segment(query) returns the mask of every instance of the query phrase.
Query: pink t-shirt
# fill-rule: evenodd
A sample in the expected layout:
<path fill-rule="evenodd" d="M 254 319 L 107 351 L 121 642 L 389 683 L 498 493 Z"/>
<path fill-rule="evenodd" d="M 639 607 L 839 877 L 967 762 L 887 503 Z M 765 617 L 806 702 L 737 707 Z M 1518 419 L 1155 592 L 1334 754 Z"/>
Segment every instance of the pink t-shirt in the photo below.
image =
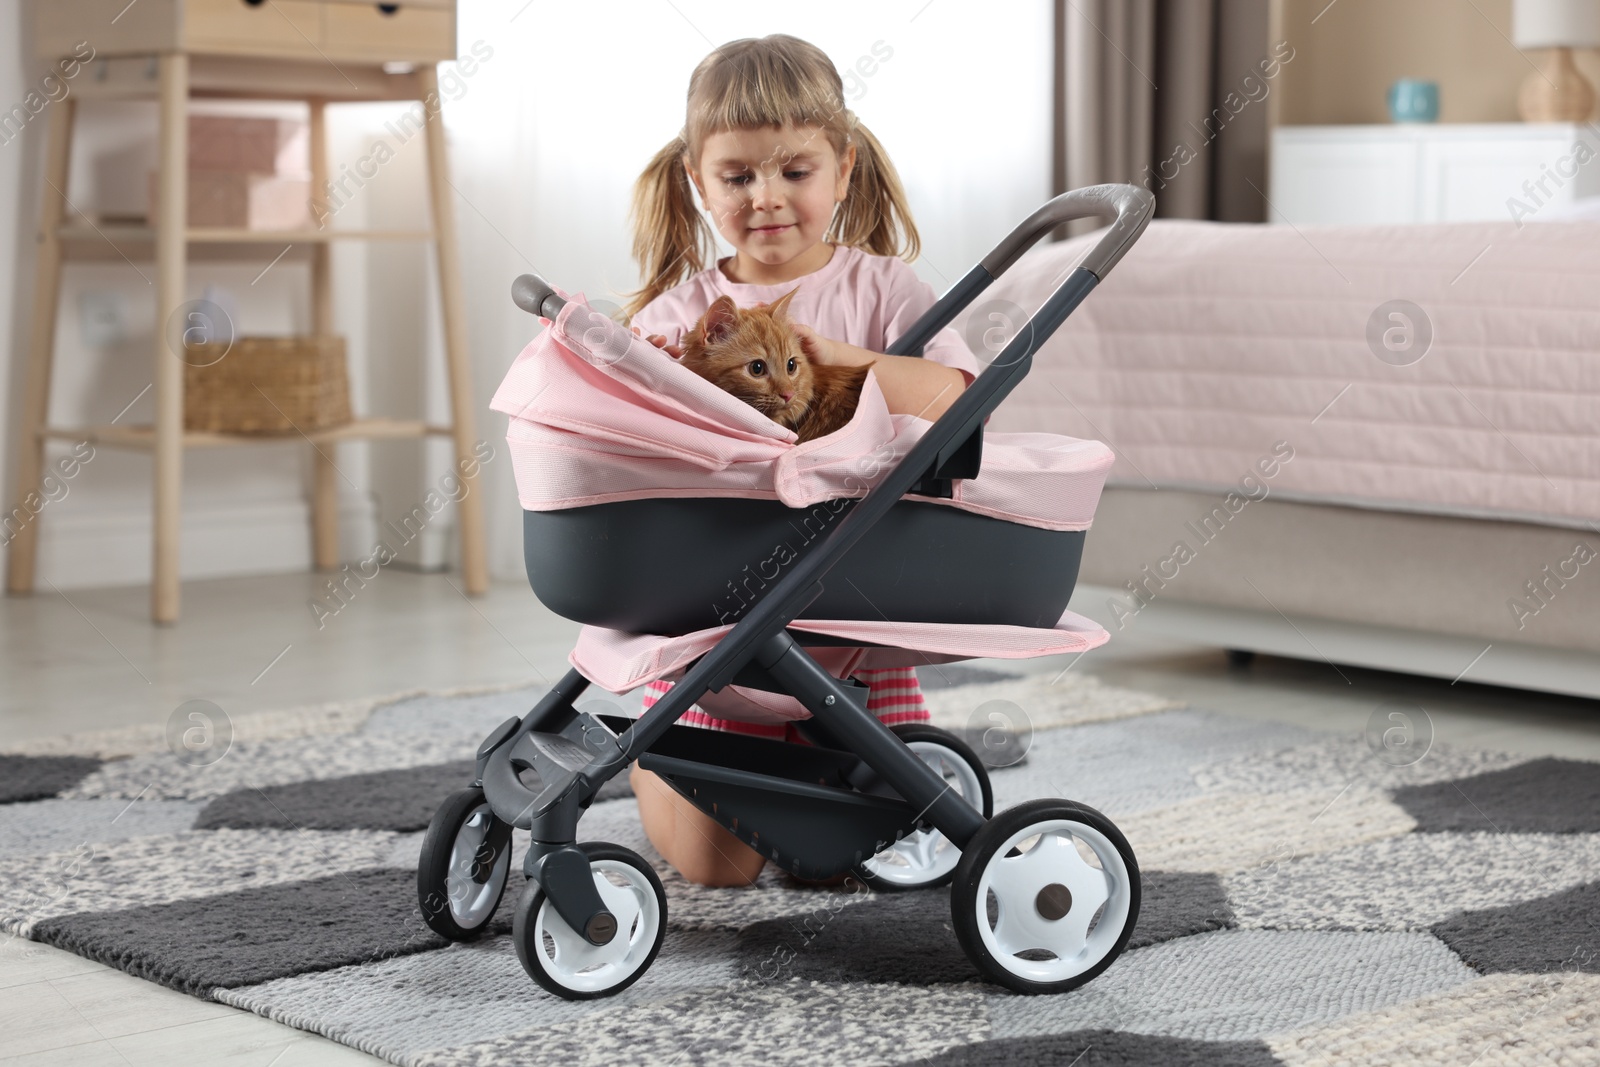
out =
<path fill-rule="evenodd" d="M 788 306 L 789 319 L 811 327 L 824 337 L 880 353 L 907 331 L 938 300 L 933 288 L 899 257 L 877 255 L 837 244 L 829 262 L 813 273 L 774 286 L 733 282 L 716 265 L 700 272 L 648 303 L 629 322 L 645 335 L 660 334 L 676 345 L 720 295 L 729 295 L 741 309 L 774 302 L 793 289 L 799 289 Z M 961 371 L 968 386 L 983 369 L 955 329 L 946 326 L 924 346 L 923 356 Z"/>

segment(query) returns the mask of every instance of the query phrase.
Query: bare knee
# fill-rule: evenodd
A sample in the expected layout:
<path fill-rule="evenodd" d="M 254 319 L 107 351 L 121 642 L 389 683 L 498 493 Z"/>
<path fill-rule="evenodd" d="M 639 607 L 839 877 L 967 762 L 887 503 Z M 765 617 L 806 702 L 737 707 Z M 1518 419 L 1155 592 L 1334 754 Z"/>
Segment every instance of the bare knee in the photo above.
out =
<path fill-rule="evenodd" d="M 650 772 L 636 767 L 629 773 L 646 834 L 659 853 L 689 882 L 710 887 L 738 887 L 752 884 L 766 863 L 764 858 Z"/>
<path fill-rule="evenodd" d="M 698 845 L 679 837 L 677 856 L 672 860 L 673 864 L 688 881 L 705 887 L 744 887 L 753 883 L 764 865 L 765 859 L 736 839 L 732 842 L 755 857 L 742 863 L 739 857 L 712 847 L 702 840 Z"/>

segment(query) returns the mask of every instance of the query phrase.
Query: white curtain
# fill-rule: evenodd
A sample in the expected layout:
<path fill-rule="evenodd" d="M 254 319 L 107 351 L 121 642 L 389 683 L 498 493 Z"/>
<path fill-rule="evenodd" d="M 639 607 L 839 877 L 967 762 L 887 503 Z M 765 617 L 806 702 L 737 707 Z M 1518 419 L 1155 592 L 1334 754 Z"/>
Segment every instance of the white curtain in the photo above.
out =
<path fill-rule="evenodd" d="M 706 2 L 557 4 L 551 0 L 461 4 L 458 52 L 493 51 L 446 92 L 457 210 L 467 274 L 480 436 L 498 450 L 484 480 L 492 572 L 499 578 L 523 578 L 521 515 L 504 446 L 505 416 L 487 410 L 487 402 L 513 358 L 540 327 L 510 303 L 509 284 L 517 274 L 533 270 L 565 289 L 615 301 L 639 285 L 627 217 L 634 182 L 650 157 L 683 127 L 689 74 L 714 47 L 735 39 L 785 32 L 812 42 L 829 54 L 846 82 L 847 105 L 879 136 L 904 181 L 925 251 L 913 267 L 939 294 L 955 282 L 1006 233 L 1050 196 L 1051 154 L 1052 5 L 1042 0 L 979 9 L 942 0 L 869 4 L 821 0 L 789 9 Z"/>

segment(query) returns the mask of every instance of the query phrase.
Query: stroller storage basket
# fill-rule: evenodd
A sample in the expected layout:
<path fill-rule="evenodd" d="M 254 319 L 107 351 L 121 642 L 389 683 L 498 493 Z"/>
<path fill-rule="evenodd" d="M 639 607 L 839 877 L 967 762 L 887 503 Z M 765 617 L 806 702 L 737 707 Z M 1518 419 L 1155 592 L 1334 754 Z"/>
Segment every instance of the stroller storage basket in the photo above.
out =
<path fill-rule="evenodd" d="M 524 544 L 528 579 L 540 602 L 564 618 L 608 629 L 673 636 L 737 621 L 794 562 L 811 551 L 856 502 L 844 499 L 797 510 L 777 501 L 699 498 L 651 498 L 524 514 Z M 798 617 L 822 619 L 1053 626 L 1068 606 L 1077 574 L 1085 532 L 1034 527 L 908 498 L 897 503 L 832 570 L 821 594 Z"/>

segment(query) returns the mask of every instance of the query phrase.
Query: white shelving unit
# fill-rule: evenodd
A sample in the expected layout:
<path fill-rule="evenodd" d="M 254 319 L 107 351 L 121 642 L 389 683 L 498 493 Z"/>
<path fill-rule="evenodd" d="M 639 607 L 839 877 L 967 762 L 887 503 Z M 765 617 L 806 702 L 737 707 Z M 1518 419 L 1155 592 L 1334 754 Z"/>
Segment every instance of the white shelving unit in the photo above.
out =
<path fill-rule="evenodd" d="M 1468 221 L 1528 221 L 1580 198 L 1600 195 L 1600 128 L 1570 123 L 1420 124 L 1278 127 L 1273 131 L 1270 181 L 1271 219 L 1300 225 L 1338 223 L 1369 224 Z"/>

